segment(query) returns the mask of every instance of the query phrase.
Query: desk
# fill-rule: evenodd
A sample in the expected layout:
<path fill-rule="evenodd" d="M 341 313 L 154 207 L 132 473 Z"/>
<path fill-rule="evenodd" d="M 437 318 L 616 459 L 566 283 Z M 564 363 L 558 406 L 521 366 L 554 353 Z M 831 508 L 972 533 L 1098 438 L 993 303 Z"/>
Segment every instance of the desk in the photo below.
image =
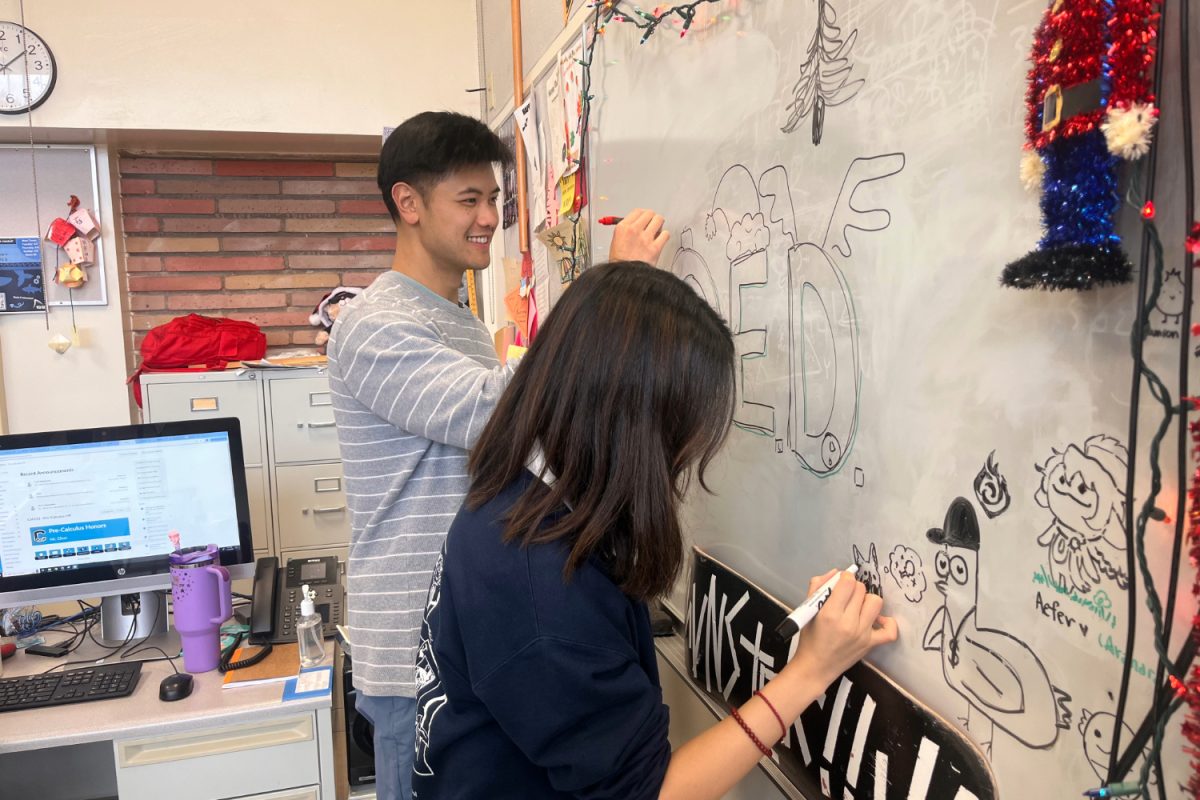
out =
<path fill-rule="evenodd" d="M 217 800 L 224 797 L 263 800 L 335 800 L 333 728 L 331 722 L 332 694 L 315 699 L 281 702 L 282 682 L 222 690 L 218 671 L 196 675 L 193 693 L 183 700 L 168 703 L 158 700 L 159 682 L 173 670 L 166 661 L 144 663 L 136 690 L 130 697 L 0 714 L 0 798 L 105 798 L 119 795 L 120 800 L 138 800 L 168 796 L 176 800 Z M 33 674 L 54 666 L 56 660 L 20 654 L 4 663 L 4 678 Z"/>

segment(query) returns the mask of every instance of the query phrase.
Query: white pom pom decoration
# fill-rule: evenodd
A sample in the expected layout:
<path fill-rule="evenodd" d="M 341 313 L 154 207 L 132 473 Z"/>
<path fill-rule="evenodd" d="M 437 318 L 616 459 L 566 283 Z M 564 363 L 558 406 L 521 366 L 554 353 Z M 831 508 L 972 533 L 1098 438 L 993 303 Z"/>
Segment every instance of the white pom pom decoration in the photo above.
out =
<path fill-rule="evenodd" d="M 1020 179 L 1026 190 L 1031 192 L 1040 190 L 1041 185 L 1045 170 L 1045 164 L 1040 155 L 1035 150 L 1025 150 L 1020 163 Z"/>
<path fill-rule="evenodd" d="M 1157 121 L 1157 112 L 1151 104 L 1134 103 L 1127 108 L 1119 107 L 1109 108 L 1104 122 L 1100 126 L 1105 136 L 1108 150 L 1113 154 L 1127 160 L 1134 160 L 1142 157 L 1149 151 L 1152 131 Z"/>

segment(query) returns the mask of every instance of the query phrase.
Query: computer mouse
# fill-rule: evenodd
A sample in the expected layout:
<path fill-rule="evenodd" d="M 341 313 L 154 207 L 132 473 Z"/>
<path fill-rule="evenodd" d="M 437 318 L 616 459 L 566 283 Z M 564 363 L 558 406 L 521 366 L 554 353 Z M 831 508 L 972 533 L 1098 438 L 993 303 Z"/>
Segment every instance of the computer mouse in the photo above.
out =
<path fill-rule="evenodd" d="M 186 673 L 177 673 L 166 677 L 160 682 L 159 693 L 160 700 L 169 702 L 184 699 L 192 693 L 194 682 L 193 675 Z"/>

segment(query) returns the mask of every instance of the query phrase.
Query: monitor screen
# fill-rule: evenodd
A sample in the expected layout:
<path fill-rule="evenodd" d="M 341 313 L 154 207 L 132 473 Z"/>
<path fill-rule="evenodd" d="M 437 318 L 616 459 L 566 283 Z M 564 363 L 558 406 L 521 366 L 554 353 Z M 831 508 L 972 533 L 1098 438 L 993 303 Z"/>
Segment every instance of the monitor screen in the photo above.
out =
<path fill-rule="evenodd" d="M 178 530 L 181 546 L 217 544 L 224 564 L 244 564 L 253 557 L 239 427 L 236 418 L 198 422 L 192 421 L 0 437 L 0 600 L 14 592 L 110 581 L 168 573 L 167 554 L 175 548 L 168 534 Z M 79 586 L 79 594 L 87 597 L 87 589 Z"/>

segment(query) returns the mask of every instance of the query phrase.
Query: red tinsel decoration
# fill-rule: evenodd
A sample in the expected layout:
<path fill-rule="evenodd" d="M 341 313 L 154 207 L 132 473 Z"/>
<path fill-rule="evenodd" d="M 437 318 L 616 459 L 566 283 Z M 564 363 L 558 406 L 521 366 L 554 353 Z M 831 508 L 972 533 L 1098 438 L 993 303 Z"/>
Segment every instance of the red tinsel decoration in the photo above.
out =
<path fill-rule="evenodd" d="M 1071 137 L 1094 130 L 1103 119 L 1107 107 L 1127 107 L 1134 103 L 1153 103 L 1152 74 L 1156 50 L 1157 0 L 1117 0 L 1110 7 L 1092 0 L 1059 0 L 1048 8 L 1035 34 L 1026 100 L 1026 146 L 1040 150 L 1059 137 Z M 1107 105 L 1103 108 L 1065 120 L 1050 131 L 1041 131 L 1042 109 L 1041 102 L 1048 88 L 1057 85 L 1065 89 L 1100 78 L 1102 74 L 1108 77 Z"/>
<path fill-rule="evenodd" d="M 1185 697 L 1189 708 L 1182 727 L 1183 733 L 1193 747 L 1184 749 L 1192 756 L 1190 763 L 1194 773 L 1187 784 L 1193 798 L 1200 798 L 1200 727 L 1200 667 L 1193 667 L 1188 674 L 1186 682 L 1177 684 L 1174 678 L 1172 684 L 1178 694 Z M 1200 463 L 1193 472 L 1189 497 L 1191 504 L 1188 514 L 1189 522 L 1187 536 L 1190 562 L 1194 568 L 1200 568 Z M 1200 421 L 1190 421 L 1189 428 L 1193 443 L 1192 455 L 1194 459 L 1200 459 Z M 1193 618 L 1192 636 L 1200 639 L 1200 614 Z M 1200 598 L 1200 571 L 1193 584 L 1193 594 Z"/>

